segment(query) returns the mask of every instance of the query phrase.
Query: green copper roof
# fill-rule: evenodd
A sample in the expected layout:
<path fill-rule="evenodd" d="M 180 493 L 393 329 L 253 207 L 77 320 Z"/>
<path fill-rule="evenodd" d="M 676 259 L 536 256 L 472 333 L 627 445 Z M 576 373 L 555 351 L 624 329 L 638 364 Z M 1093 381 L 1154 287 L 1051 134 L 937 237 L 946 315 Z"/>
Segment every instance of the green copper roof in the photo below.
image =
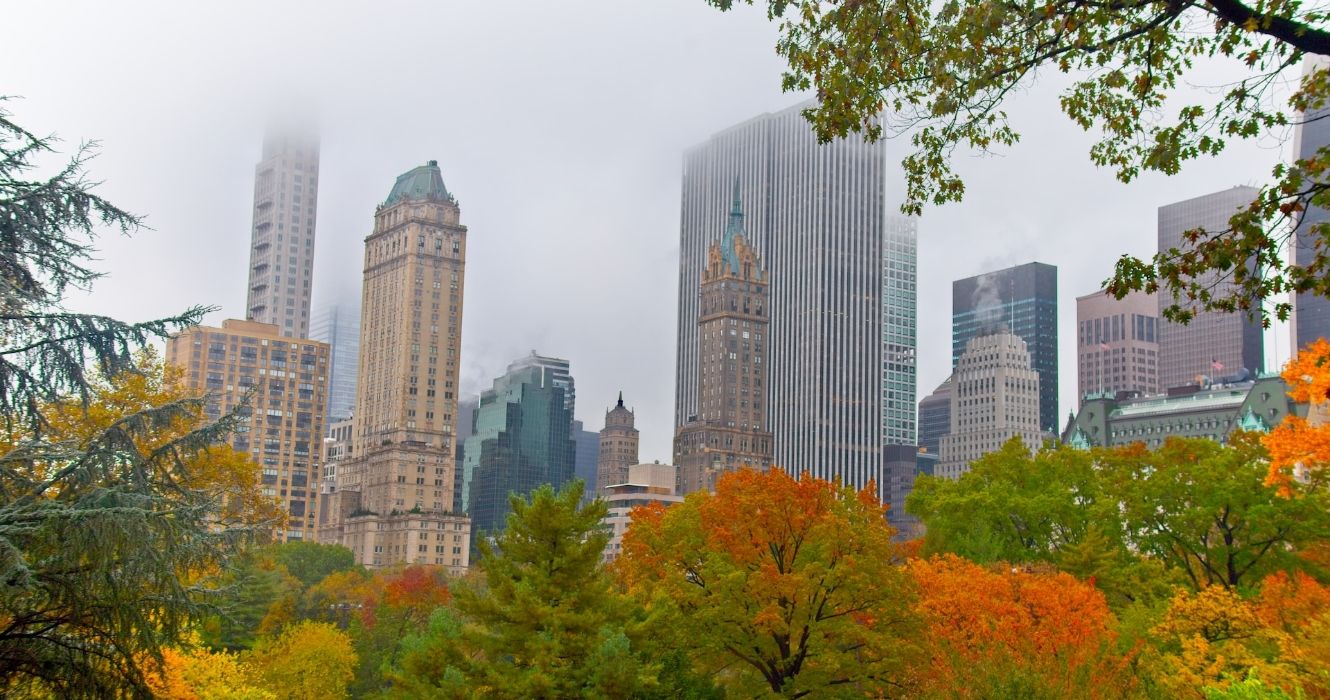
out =
<path fill-rule="evenodd" d="M 431 160 L 424 165 L 416 167 L 398 177 L 384 205 L 389 205 L 404 200 L 420 200 L 451 201 L 451 196 L 445 188 L 437 161 Z"/>
<path fill-rule="evenodd" d="M 740 271 L 740 266 L 735 247 L 735 237 L 743 234 L 743 212 L 740 188 L 740 179 L 736 177 L 734 185 L 733 200 L 726 229 L 721 244 L 722 259 L 730 268 L 732 274 L 738 275 Z"/>

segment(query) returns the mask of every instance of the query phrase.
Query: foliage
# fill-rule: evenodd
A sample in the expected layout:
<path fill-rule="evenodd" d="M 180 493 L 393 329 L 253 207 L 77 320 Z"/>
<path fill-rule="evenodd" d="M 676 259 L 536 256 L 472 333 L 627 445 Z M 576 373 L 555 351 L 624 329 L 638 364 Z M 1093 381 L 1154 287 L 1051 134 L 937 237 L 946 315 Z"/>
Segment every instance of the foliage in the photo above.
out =
<path fill-rule="evenodd" d="M 269 547 L 267 554 L 279 564 L 306 588 L 316 585 L 333 573 L 350 570 L 356 567 L 353 553 L 345 547 L 304 541 L 293 541 L 274 544 Z"/>
<path fill-rule="evenodd" d="M 547 485 L 531 493 L 529 501 L 516 495 L 510 497 L 511 510 L 506 527 L 492 544 L 482 541 L 479 546 L 484 584 L 458 588 L 453 609 L 440 608 L 432 615 L 427 633 L 407 639 L 399 666 L 392 670 L 393 694 L 402 697 L 467 697 L 473 694 L 503 698 L 628 697 L 654 684 L 656 669 L 646 663 L 625 630 L 628 610 L 599 564 L 608 536 L 599 524 L 607 511 L 603 500 L 579 506 L 583 490 L 579 482 L 557 492 Z"/>
<path fill-rule="evenodd" d="M 163 700 L 276 700 L 277 696 L 256 684 L 254 669 L 236 654 L 224 651 L 216 652 L 201 647 L 185 650 L 174 647 L 162 649 L 162 663 L 157 671 L 149 674 L 147 682 L 155 698 Z"/>
<path fill-rule="evenodd" d="M 249 656 L 263 678 L 264 686 L 274 692 L 278 697 L 293 700 L 317 700 L 346 697 L 347 687 L 353 678 L 357 660 L 350 638 L 330 623 L 302 621 L 284 629 L 278 636 L 261 640 Z"/>
<path fill-rule="evenodd" d="M 1314 421 L 1290 415 L 1270 432 L 1262 441 L 1271 455 L 1267 482 L 1279 488 L 1284 496 L 1292 496 L 1296 476 L 1310 488 L 1317 489 L 1325 485 L 1325 466 L 1330 463 L 1330 422 L 1323 419 Z M 1301 349 L 1285 366 L 1281 376 L 1289 387 L 1289 397 L 1294 401 L 1311 405 L 1313 411 L 1325 412 L 1328 406 L 1326 402 L 1330 395 L 1330 342 L 1322 337 Z"/>
<path fill-rule="evenodd" d="M 1295 700 L 1289 694 L 1280 688 L 1264 684 L 1254 672 L 1241 681 L 1229 683 L 1226 687 L 1207 687 L 1203 689 L 1205 700 Z"/>
<path fill-rule="evenodd" d="M 1330 56 L 1326 9 L 1322 4 L 1278 1 L 1245 4 L 1239 0 L 1129 0 L 1107 3 L 1090 0 L 957 0 L 940 4 L 922 0 L 766 0 L 769 16 L 781 24 L 777 50 L 789 64 L 782 83 L 785 90 L 815 90 L 820 102 L 805 112 L 822 140 L 860 131 L 869 139 L 909 135 L 914 149 L 903 161 L 907 185 L 906 212 L 918 214 L 926 204 L 960 201 L 966 188 L 951 163 L 957 149 L 993 150 L 1014 145 L 1021 138 L 1003 110 L 1007 96 L 1036 80 L 1041 70 L 1066 73 L 1073 81 L 1060 97 L 1060 109 L 1079 127 L 1100 131 L 1089 158 L 1127 183 L 1148 170 L 1173 175 L 1188 161 L 1221 153 L 1233 139 L 1283 140 L 1293 122 L 1277 102 L 1285 78 L 1308 56 Z M 1200 309 L 1262 313 L 1265 302 L 1283 319 L 1291 310 L 1288 291 L 1330 292 L 1330 223 L 1304 224 L 1314 244 L 1312 263 L 1288 265 L 1282 255 L 1293 222 L 1310 206 L 1330 206 L 1330 146 L 1309 158 L 1278 166 L 1251 206 L 1235 213 L 1224 231 L 1189 231 L 1184 247 L 1160 252 L 1152 261 L 1122 258 L 1109 289 L 1120 297 L 1132 289 L 1161 290 L 1175 301 L 1164 315 L 1184 322 Z M 1326 67 L 1317 66 L 1288 98 L 1288 108 L 1318 117 L 1330 88 Z M 1204 83 L 1198 72 L 1206 64 L 1219 64 L 1233 79 L 1205 91 L 1191 104 L 1177 104 L 1179 85 Z M 710 4 L 728 10 L 736 0 L 709 0 Z M 1221 279 L 1236 283 L 1230 291 L 1216 285 Z"/>
<path fill-rule="evenodd" d="M 225 570 L 218 574 L 212 582 L 220 593 L 216 613 L 208 618 L 202 626 L 203 639 L 210 646 L 233 651 L 251 649 L 261 636 L 278 632 L 285 625 L 295 621 L 295 604 L 300 594 L 299 582 L 290 575 L 270 557 L 255 551 L 245 551 L 232 558 Z"/>
<path fill-rule="evenodd" d="M 1121 505 L 1124 526 L 1131 548 L 1183 572 L 1194 589 L 1210 585 L 1236 587 L 1252 582 L 1275 570 L 1298 569 L 1306 564 L 1299 556 L 1299 548 L 1330 536 L 1330 514 L 1324 494 L 1299 492 L 1301 498 L 1282 498 L 1274 487 L 1265 484 L 1268 460 L 1258 434 L 1235 432 L 1225 446 L 1206 439 L 1169 438 L 1154 452 L 1139 445 L 1114 451 L 1106 459 L 1112 489 Z"/>
<path fill-rule="evenodd" d="M 764 472 L 741 470 L 721 477 L 715 495 L 699 491 L 668 510 L 658 506 L 636 508 L 617 563 L 623 581 L 648 607 L 662 631 L 691 654 L 697 667 L 720 673 L 720 681 L 740 697 L 768 695 L 862 696 L 865 686 L 893 693 L 904 685 L 911 629 L 909 585 L 897 563 L 891 532 L 871 486 L 860 492 L 805 475 L 797 479 L 779 470 Z"/>
<path fill-rule="evenodd" d="M 921 693 L 931 697 L 1021 697 L 1025 698 L 1122 697 L 1130 696 L 1129 657 L 1116 653 L 1114 619 L 1101 592 L 1065 573 L 1016 569 L 1002 571 L 977 565 L 950 554 L 938 558 L 912 560 L 906 565 L 919 595 L 916 606 L 924 625 L 927 664 L 921 666 Z"/>

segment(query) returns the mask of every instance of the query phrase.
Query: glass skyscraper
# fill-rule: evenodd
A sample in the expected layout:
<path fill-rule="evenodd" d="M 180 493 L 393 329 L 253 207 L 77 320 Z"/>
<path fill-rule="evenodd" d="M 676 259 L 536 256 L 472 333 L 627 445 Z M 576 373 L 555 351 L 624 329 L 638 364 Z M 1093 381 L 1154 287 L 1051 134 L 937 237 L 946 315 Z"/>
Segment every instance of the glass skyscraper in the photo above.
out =
<path fill-rule="evenodd" d="M 355 406 L 359 356 L 360 307 L 343 304 L 331 304 L 321 308 L 316 315 L 310 330 L 311 338 L 329 344 L 331 356 L 330 363 L 331 371 L 326 409 L 327 425 L 350 417 Z"/>
<path fill-rule="evenodd" d="M 952 293 L 952 366 L 954 371 L 970 339 L 1006 329 L 1025 341 L 1032 359 L 1032 367 L 1039 374 L 1040 428 L 1055 435 L 1058 431 L 1058 333 L 1057 270 L 1055 266 L 1034 262 L 954 281 Z"/>
<path fill-rule="evenodd" d="M 492 388 L 481 394 L 471 435 L 465 439 L 463 450 L 462 502 L 472 521 L 472 532 L 480 536 L 502 530 L 509 512 L 508 494 L 526 495 L 545 483 L 559 489 L 575 475 L 576 449 L 571 430 L 573 423 L 565 389 L 548 368 L 519 361 L 504 375 L 496 379 Z"/>
<path fill-rule="evenodd" d="M 768 426 L 773 438 L 774 463 L 860 487 L 873 479 L 883 491 L 883 444 L 916 440 L 914 363 L 916 265 L 913 223 L 890 213 L 886 192 L 887 174 L 892 171 L 882 143 L 869 144 L 856 137 L 820 145 L 800 111 L 812 103 L 803 103 L 775 113 L 764 114 L 720 132 L 684 154 L 682 178 L 675 423 L 676 430 L 699 416 L 698 375 L 699 289 L 709 244 L 722 238 L 738 179 L 744 208 L 745 234 L 770 272 Z"/>

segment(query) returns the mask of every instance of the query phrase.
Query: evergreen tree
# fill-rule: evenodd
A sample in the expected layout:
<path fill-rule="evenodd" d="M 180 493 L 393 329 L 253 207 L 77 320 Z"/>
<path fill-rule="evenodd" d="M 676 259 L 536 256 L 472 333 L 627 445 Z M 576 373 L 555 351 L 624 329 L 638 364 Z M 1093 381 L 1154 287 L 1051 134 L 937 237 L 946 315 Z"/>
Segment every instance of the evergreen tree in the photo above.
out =
<path fill-rule="evenodd" d="M 133 323 L 70 311 L 63 303 L 69 289 L 86 288 L 101 275 L 89 266 L 97 233 L 106 229 L 128 235 L 141 225 L 140 219 L 94 194 L 84 173 L 93 145 L 83 145 L 61 170 L 45 180 L 31 176 L 39 160 L 54 153 L 54 139 L 36 136 L 11 121 L 9 113 L 0 108 L 0 417 L 0 655 L 0 695 L 47 694 L 63 697 L 148 697 L 142 664 L 179 635 L 203 609 L 191 586 L 201 572 L 214 569 L 242 529 L 214 526 L 221 501 L 214 490 L 188 487 L 190 463 L 232 428 L 230 418 L 208 425 L 190 422 L 201 413 L 200 399 L 182 399 L 129 412 L 92 434 L 73 438 L 53 434 L 46 416 L 56 407 L 88 407 L 99 379 L 135 371 L 134 351 L 172 332 L 198 323 L 207 309 L 196 307 L 172 318 Z M 183 425 L 190 426 L 160 444 L 152 436 Z"/>

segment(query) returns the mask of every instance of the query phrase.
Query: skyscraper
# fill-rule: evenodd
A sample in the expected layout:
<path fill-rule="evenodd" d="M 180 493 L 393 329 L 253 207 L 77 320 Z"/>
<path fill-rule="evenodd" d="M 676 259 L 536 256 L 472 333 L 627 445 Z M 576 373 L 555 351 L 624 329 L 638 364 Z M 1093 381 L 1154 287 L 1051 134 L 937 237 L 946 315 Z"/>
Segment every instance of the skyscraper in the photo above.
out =
<path fill-rule="evenodd" d="M 919 446 L 932 454 L 939 454 L 941 437 L 949 432 L 951 427 L 951 401 L 952 379 L 950 376 L 928 396 L 919 402 Z"/>
<path fill-rule="evenodd" d="M 1040 380 L 1040 396 L 1039 411 L 1041 429 L 1056 434 L 1058 427 L 1058 333 L 1057 268 L 1051 265 L 1034 262 L 954 281 L 952 293 L 952 337 L 953 371 L 957 366 L 971 339 L 1006 328 L 1025 342 Z"/>
<path fill-rule="evenodd" d="M 1024 340 L 1000 327 L 996 332 L 971 339 L 956 366 L 952 380 L 951 431 L 941 438 L 939 463 L 935 475 L 955 479 L 970 469 L 970 463 L 987 453 L 995 451 L 1013 436 L 1019 436 L 1027 447 L 1033 450 L 1042 446 L 1044 432 L 1040 430 L 1041 378 L 1032 366 L 1033 357 Z"/>
<path fill-rule="evenodd" d="M 768 318 L 770 278 L 764 272 L 760 258 L 744 236 L 744 216 L 739 183 L 736 179 L 727 225 L 721 238 L 710 245 L 701 281 L 696 354 L 699 360 L 695 381 L 700 413 L 676 430 L 674 450 L 682 494 L 715 487 L 718 476 L 741 468 L 768 469 L 772 462 L 772 434 L 767 428 L 768 404 Z"/>
<path fill-rule="evenodd" d="M 273 129 L 265 136 L 261 159 L 255 169 L 254 202 L 246 314 L 248 319 L 277 325 L 282 336 L 308 338 L 316 221 L 319 166 L 319 141 L 315 134 Z"/>
<path fill-rule="evenodd" d="M 604 425 L 599 437 L 596 479 L 594 486 L 594 495 L 602 495 L 602 489 L 609 485 L 624 483 L 627 478 L 628 468 L 638 463 L 639 435 L 635 425 L 635 415 L 633 411 L 625 407 L 621 391 L 617 403 L 614 407 L 606 411 Z"/>
<path fill-rule="evenodd" d="M 508 494 L 526 495 L 545 483 L 557 490 L 573 478 L 575 469 L 575 444 L 571 434 L 572 422 L 566 402 L 565 383 L 554 381 L 555 374 L 540 366 L 519 362 L 509 366 L 508 372 L 495 380 L 491 389 L 482 392 L 473 433 L 466 441 L 463 452 L 463 500 L 477 535 L 493 533 L 504 528 L 509 510 Z"/>
<path fill-rule="evenodd" d="M 599 455 L 600 433 L 594 431 L 586 430 L 583 422 L 575 419 L 572 424 L 571 435 L 575 443 L 575 459 L 574 476 L 583 482 L 583 498 L 588 501 L 596 496 L 599 461 Z"/>
<path fill-rule="evenodd" d="M 1293 298 L 1294 309 L 1290 322 L 1292 352 L 1319 338 L 1330 338 L 1330 298 L 1312 293 L 1298 293 Z M 1308 114 L 1300 114 L 1301 120 L 1295 129 L 1294 144 L 1294 158 L 1304 160 L 1318 158 L 1318 151 L 1330 144 L 1330 110 L 1324 108 Z M 1291 240 L 1293 264 L 1305 267 L 1313 262 L 1317 254 L 1316 237 L 1311 235 L 1310 227 L 1330 221 L 1330 212 L 1313 206 L 1302 213 L 1295 236 Z M 1307 57 L 1305 72 L 1324 69 L 1327 62 L 1326 57 Z"/>
<path fill-rule="evenodd" d="M 576 393 L 575 386 L 575 381 L 570 372 L 570 362 L 565 359 L 541 356 L 533 350 L 528 355 L 511 363 L 506 370 L 509 374 L 521 369 L 532 367 L 538 368 L 542 373 L 542 383 L 563 389 L 565 400 L 565 405 L 571 421 L 575 416 Z"/>
<path fill-rule="evenodd" d="M 1240 313 L 1199 311 L 1186 326 L 1163 319 L 1163 310 L 1175 301 L 1171 295 L 1157 293 L 1160 319 L 1159 348 L 1159 374 L 1161 390 L 1196 383 L 1198 378 L 1235 375 L 1243 369 L 1258 372 L 1264 369 L 1263 334 L 1260 322 Z M 1160 252 L 1183 247 L 1184 233 L 1201 227 L 1210 232 L 1224 231 L 1229 227 L 1228 220 L 1234 213 L 1250 204 L 1259 192 L 1253 187 L 1238 186 L 1229 189 L 1160 207 L 1158 211 L 1158 246 Z M 1215 296 L 1227 294 L 1232 288 L 1231 282 L 1221 280 L 1218 274 L 1211 273 L 1197 281 L 1213 286 Z"/>
<path fill-rule="evenodd" d="M 445 187 L 436 160 L 399 176 L 385 202 L 376 209 L 373 232 L 366 238 L 359 370 L 351 458 L 338 465 L 337 490 L 331 502 L 336 511 L 325 532 L 355 553 L 357 562 L 375 567 L 405 562 L 442 565 L 459 574 L 468 566 L 470 521 L 452 512 L 456 453 L 458 358 L 461 339 L 466 228 L 460 224 L 458 203 Z"/>
<path fill-rule="evenodd" d="M 1076 299 L 1077 322 L 1078 389 L 1081 397 L 1091 392 L 1113 394 L 1127 392 L 1154 394 L 1160 391 L 1158 376 L 1158 305 L 1153 296 L 1140 291 L 1133 292 L 1119 301 L 1102 290 Z"/>
<path fill-rule="evenodd" d="M 250 453 L 262 469 L 261 488 L 263 495 L 278 499 L 290 518 L 276 533 L 281 540 L 314 539 L 324 433 L 324 408 L 328 383 L 329 347 L 318 341 L 284 338 L 275 325 L 239 320 L 225 320 L 221 328 L 196 326 L 173 337 L 167 341 L 166 361 L 184 369 L 184 383 L 191 391 L 208 393 L 205 414 L 214 419 L 233 410 L 249 397 L 249 407 L 241 409 L 246 421 L 230 438 L 234 450 Z"/>
<path fill-rule="evenodd" d="M 328 424 L 351 417 L 355 404 L 359 357 L 360 325 L 360 311 L 359 307 L 342 304 L 330 304 L 320 309 L 316 315 L 310 330 L 310 338 L 329 344 L 330 350 L 330 378 L 326 414 Z"/>
<path fill-rule="evenodd" d="M 916 394 L 912 377 L 915 334 L 913 307 L 916 267 L 913 225 L 888 215 L 885 181 L 890 170 L 883 143 L 867 144 L 857 137 L 820 145 L 801 112 L 810 102 L 774 113 L 764 114 L 716 134 L 683 156 L 675 423 L 678 430 L 703 413 L 698 392 L 699 288 L 709 246 L 722 235 L 735 177 L 741 181 L 746 239 L 767 266 L 771 278 L 767 429 L 773 434 L 774 463 L 860 487 L 872 480 L 882 487 L 883 438 L 913 444 Z"/>

